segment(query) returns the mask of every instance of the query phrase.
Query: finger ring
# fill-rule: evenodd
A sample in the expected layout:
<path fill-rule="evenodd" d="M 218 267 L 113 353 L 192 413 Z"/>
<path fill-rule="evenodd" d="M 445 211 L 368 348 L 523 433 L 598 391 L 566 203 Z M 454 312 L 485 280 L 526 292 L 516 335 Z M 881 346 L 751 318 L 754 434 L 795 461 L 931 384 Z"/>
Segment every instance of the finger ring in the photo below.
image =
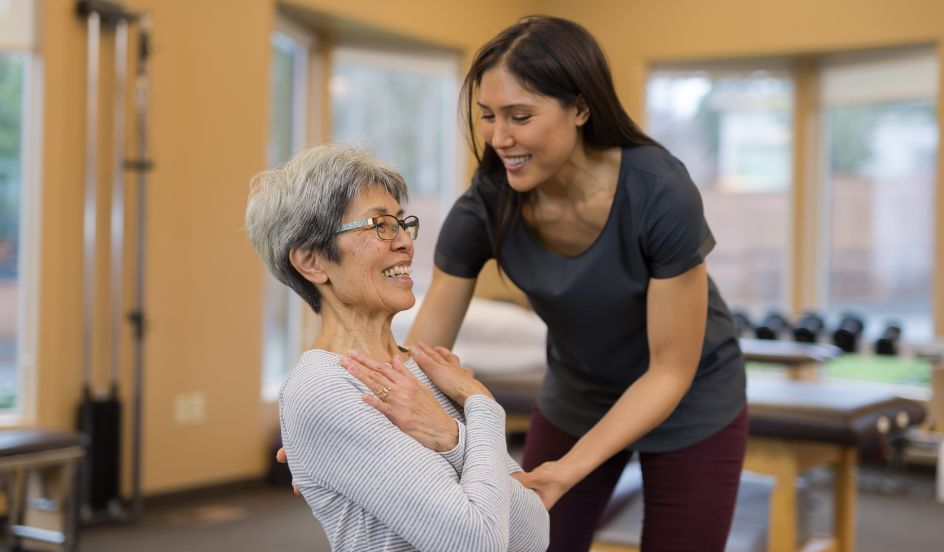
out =
<path fill-rule="evenodd" d="M 388 387 L 383 387 L 380 392 L 374 394 L 378 397 L 379 401 L 385 401 L 385 400 L 389 394 L 390 390 Z"/>

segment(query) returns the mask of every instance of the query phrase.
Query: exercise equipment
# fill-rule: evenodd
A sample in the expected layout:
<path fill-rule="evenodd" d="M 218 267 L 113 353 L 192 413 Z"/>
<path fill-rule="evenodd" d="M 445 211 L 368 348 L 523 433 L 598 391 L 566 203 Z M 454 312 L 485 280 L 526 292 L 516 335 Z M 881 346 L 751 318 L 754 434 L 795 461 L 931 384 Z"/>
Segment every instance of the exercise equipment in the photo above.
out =
<path fill-rule="evenodd" d="M 795 341 L 806 343 L 816 343 L 825 326 L 823 317 L 814 312 L 806 312 L 797 320 L 793 328 L 793 336 Z"/>
<path fill-rule="evenodd" d="M 886 326 L 879 338 L 875 341 L 874 350 L 877 355 L 881 355 L 894 356 L 898 354 L 899 350 L 899 344 L 902 333 L 901 323 L 897 321 L 887 321 Z"/>
<path fill-rule="evenodd" d="M 765 317 L 759 326 L 755 327 L 755 334 L 758 339 L 775 340 L 779 338 L 781 334 L 784 334 L 790 331 L 790 326 L 788 321 L 784 315 L 777 311 L 770 311 Z"/>
<path fill-rule="evenodd" d="M 78 494 L 76 484 L 77 469 L 85 455 L 86 437 L 79 433 L 30 428 L 0 431 L 0 486 L 3 492 L 5 506 L 0 541 L 0 549 L 21 551 L 40 543 L 41 549 L 71 552 L 78 549 Z"/>
<path fill-rule="evenodd" d="M 857 352 L 859 340 L 865 328 L 865 324 L 862 318 L 856 314 L 847 312 L 843 314 L 837 327 L 833 333 L 833 343 L 845 352 Z"/>
<path fill-rule="evenodd" d="M 131 11 L 119 4 L 100 0 L 76 0 L 77 14 L 87 21 L 87 63 L 84 228 L 84 314 L 83 383 L 82 400 L 77 411 L 77 426 L 88 438 L 88 458 L 81 471 L 81 522 L 88 523 L 103 521 L 136 519 L 141 513 L 140 475 L 144 313 L 143 306 L 143 266 L 146 220 L 147 175 L 151 167 L 147 154 L 148 103 L 149 83 L 147 71 L 150 52 L 150 19 L 147 13 Z M 97 212 L 99 113 L 100 45 L 104 31 L 114 34 L 114 87 L 111 93 L 113 102 L 111 210 L 110 215 L 110 320 L 111 348 L 109 358 L 110 379 L 104 390 L 94 382 L 92 352 L 95 333 L 95 268 L 97 244 Z M 128 504 L 121 498 L 122 410 L 119 375 L 119 343 L 123 322 L 132 324 L 134 340 L 134 377 L 132 395 L 132 497 Z M 125 170 L 137 174 L 137 239 L 134 302 L 126 320 L 122 313 L 125 217 Z M 137 26 L 137 73 L 134 79 L 135 124 L 137 132 L 137 156 L 133 159 L 125 159 L 125 91 L 128 86 L 128 58 L 129 30 L 132 25 Z"/>

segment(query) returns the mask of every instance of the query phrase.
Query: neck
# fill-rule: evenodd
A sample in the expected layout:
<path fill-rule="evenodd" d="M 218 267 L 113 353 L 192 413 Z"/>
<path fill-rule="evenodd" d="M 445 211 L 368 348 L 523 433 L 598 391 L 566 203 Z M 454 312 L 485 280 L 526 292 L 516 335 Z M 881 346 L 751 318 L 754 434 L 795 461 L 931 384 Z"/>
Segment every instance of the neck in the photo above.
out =
<path fill-rule="evenodd" d="M 619 169 L 621 149 L 617 147 L 600 150 L 588 147 L 580 141 L 565 165 L 556 172 L 553 177 L 535 188 L 536 200 L 546 199 L 556 201 L 581 202 L 600 193 L 610 193 L 615 184 Z"/>
<path fill-rule="evenodd" d="M 331 304 L 325 301 L 321 312 L 323 323 L 322 329 L 313 346 L 317 348 L 345 355 L 353 350 L 364 352 L 376 360 L 387 363 L 400 352 L 391 328 L 393 315 L 388 313 L 365 313 Z"/>

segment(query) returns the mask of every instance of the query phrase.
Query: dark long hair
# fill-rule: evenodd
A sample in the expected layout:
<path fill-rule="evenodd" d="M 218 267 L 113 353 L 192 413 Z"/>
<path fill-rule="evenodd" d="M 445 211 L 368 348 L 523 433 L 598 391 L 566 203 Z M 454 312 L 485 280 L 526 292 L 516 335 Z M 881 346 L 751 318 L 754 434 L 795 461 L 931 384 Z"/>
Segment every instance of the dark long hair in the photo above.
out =
<path fill-rule="evenodd" d="M 489 144 L 479 144 L 475 137 L 474 98 L 485 72 L 494 68 L 502 67 L 515 77 L 523 88 L 538 94 L 557 99 L 564 108 L 573 107 L 581 97 L 589 109 L 590 117 L 581 128 L 583 143 L 596 149 L 658 144 L 643 132 L 628 115 L 620 103 L 614 87 L 608 63 L 600 46 L 585 28 L 572 21 L 548 16 L 528 16 L 502 31 L 478 50 L 464 79 L 460 100 L 460 107 L 474 154 L 478 162 L 480 173 L 499 188 L 498 224 L 493 236 L 494 254 L 501 267 L 501 245 L 519 218 L 530 193 L 513 191 L 508 184 L 504 166 L 494 149 Z"/>

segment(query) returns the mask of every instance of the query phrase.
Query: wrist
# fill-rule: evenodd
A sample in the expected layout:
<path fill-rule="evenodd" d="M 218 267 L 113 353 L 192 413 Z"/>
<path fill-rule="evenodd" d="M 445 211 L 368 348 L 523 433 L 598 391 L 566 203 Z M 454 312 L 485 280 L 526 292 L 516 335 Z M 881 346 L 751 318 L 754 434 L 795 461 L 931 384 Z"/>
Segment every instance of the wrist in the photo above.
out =
<path fill-rule="evenodd" d="M 442 453 L 452 451 L 458 446 L 459 434 L 458 421 L 450 417 L 449 420 L 448 430 L 444 431 L 439 441 L 439 445 L 436 451 Z"/>
<path fill-rule="evenodd" d="M 474 395 L 482 395 L 494 400 L 494 398 L 484 385 L 476 382 L 479 385 L 470 385 L 461 390 L 459 404 L 464 406 L 467 400 Z"/>
<path fill-rule="evenodd" d="M 557 461 L 558 467 L 566 483 L 571 484 L 575 484 L 589 475 L 596 467 L 590 462 L 570 452 L 562 457 Z"/>

